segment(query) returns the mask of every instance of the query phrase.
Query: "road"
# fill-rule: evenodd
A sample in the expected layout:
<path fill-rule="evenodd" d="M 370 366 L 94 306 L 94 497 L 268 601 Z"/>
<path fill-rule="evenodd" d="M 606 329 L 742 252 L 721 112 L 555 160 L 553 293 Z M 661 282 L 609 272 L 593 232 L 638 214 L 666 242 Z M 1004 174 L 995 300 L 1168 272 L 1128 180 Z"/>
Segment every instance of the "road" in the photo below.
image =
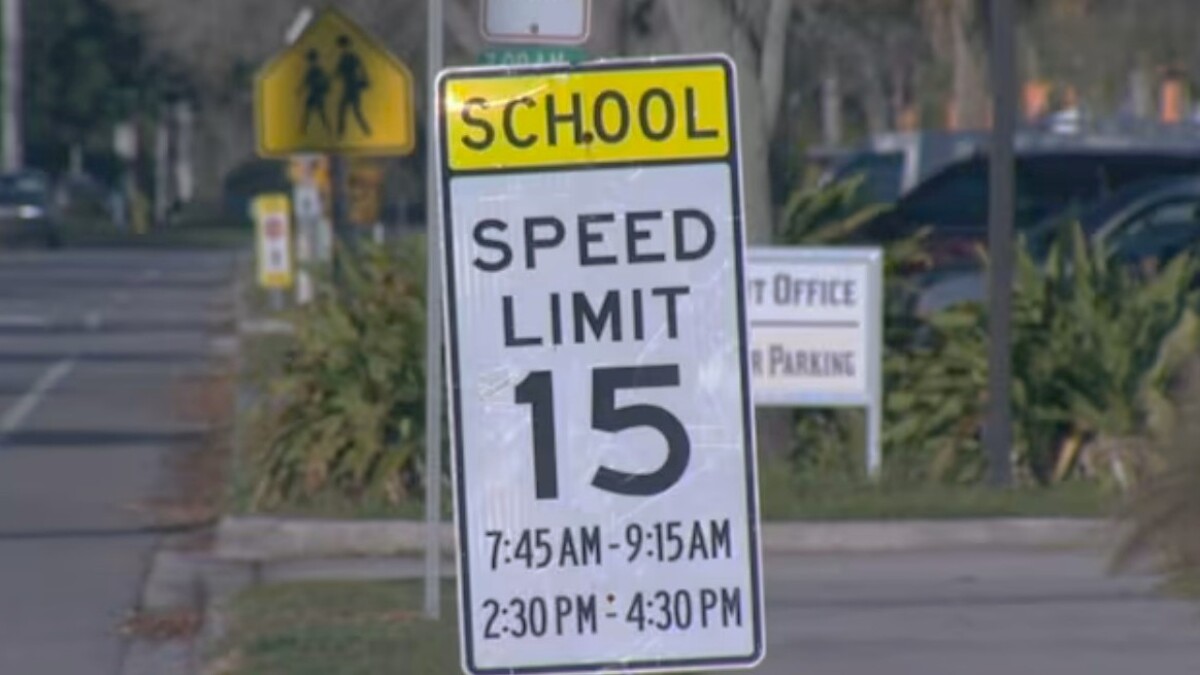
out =
<path fill-rule="evenodd" d="M 1143 573 L 1108 576 L 1103 552 L 1020 551 L 930 552 L 866 555 L 768 556 L 766 567 L 767 591 L 768 657 L 756 672 L 766 675 L 1130 675 L 1194 675 L 1200 672 L 1200 606 L 1164 598 L 1155 592 L 1156 579 Z"/>
<path fill-rule="evenodd" d="M 144 504 L 163 495 L 171 483 L 171 459 L 198 430 L 179 416 L 179 389 L 186 376 L 203 372 L 211 355 L 210 329 L 222 303 L 228 304 L 232 257 L 225 253 L 70 251 L 0 253 L 0 674 L 107 675 L 118 672 L 126 649 L 118 628 L 136 601 L 151 554 L 161 536 Z"/>
<path fill-rule="evenodd" d="M 117 628 L 136 601 L 150 556 L 161 536 L 140 504 L 160 496 L 170 486 L 170 460 L 196 429 L 177 415 L 175 391 L 181 379 L 206 367 L 214 322 L 225 308 L 232 257 L 219 253 L 67 251 L 0 255 L 0 675 L 113 675 L 119 671 L 126 650 Z M 1062 675 L 1195 675 L 1200 672 L 1200 608 L 1156 595 L 1153 576 L 1106 576 L 1103 555 L 1087 552 L 961 551 L 868 555 L 767 556 L 768 658 L 757 672 L 769 675 L 1009 675 L 1031 673 Z"/>

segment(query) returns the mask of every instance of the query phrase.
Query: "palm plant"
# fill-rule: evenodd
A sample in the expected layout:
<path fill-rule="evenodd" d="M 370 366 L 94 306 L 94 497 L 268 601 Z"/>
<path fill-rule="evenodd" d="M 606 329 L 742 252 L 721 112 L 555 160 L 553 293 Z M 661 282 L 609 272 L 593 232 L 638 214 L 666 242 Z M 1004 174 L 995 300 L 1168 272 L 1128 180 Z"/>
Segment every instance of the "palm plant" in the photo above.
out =
<path fill-rule="evenodd" d="M 1186 359 L 1194 353 L 1200 334 L 1193 283 L 1200 268 L 1193 254 L 1177 255 L 1154 277 L 1147 278 L 1116 262 L 1096 243 L 1088 242 L 1077 224 L 1064 230 L 1040 270 L 1026 254 L 1020 262 L 1014 311 L 1017 338 L 1014 345 L 1014 408 L 1021 422 L 1019 437 L 1023 463 L 1040 482 L 1057 482 L 1068 476 L 1084 456 L 1087 472 L 1127 488 L 1141 467 L 1155 460 L 1146 441 L 1163 435 L 1170 425 L 1174 411 L 1166 393 L 1170 382 Z"/>
<path fill-rule="evenodd" d="M 259 505 L 330 489 L 351 497 L 368 496 L 396 503 L 419 484 L 418 463 L 423 435 L 424 377 L 424 333 L 423 244 L 413 239 L 396 251 L 380 246 L 365 245 L 360 252 L 338 251 L 336 285 L 326 278 L 316 301 L 296 314 L 296 339 L 281 377 L 271 384 L 272 432 L 260 459 L 262 469 L 254 500 Z"/>

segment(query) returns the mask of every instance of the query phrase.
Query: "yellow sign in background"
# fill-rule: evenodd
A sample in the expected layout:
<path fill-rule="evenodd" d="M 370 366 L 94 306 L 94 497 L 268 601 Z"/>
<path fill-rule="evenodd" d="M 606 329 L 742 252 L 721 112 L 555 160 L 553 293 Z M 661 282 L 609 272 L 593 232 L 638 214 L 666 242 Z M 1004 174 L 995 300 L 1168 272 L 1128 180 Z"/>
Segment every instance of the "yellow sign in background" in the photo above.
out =
<path fill-rule="evenodd" d="M 252 208 L 256 229 L 256 248 L 259 283 L 263 288 L 278 289 L 290 288 L 293 282 L 292 237 L 290 201 L 287 195 L 271 193 L 258 196 L 253 201 Z"/>
<path fill-rule="evenodd" d="M 259 154 L 269 157 L 304 152 L 334 152 L 351 154 L 406 155 L 412 152 L 415 140 L 412 75 L 406 66 L 343 14 L 329 8 L 319 15 L 287 50 L 267 63 L 258 75 L 255 92 L 255 123 Z"/>
<path fill-rule="evenodd" d="M 726 61 L 661 63 L 651 66 L 496 76 L 452 74 L 441 81 L 442 115 L 448 147 L 448 165 L 451 170 L 462 171 L 584 164 L 599 164 L 725 158 L 732 147 L 730 122 L 732 66 Z"/>

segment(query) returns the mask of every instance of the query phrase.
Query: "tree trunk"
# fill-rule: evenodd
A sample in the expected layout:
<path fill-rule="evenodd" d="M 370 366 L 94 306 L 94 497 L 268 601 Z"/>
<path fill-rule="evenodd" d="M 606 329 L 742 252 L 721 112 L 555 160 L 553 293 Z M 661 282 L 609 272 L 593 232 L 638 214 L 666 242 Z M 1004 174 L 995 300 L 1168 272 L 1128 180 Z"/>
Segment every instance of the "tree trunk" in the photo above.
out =
<path fill-rule="evenodd" d="M 884 89 L 884 79 L 877 66 L 868 55 L 862 55 L 861 65 L 863 76 L 863 106 L 869 135 L 877 135 L 885 132 L 889 129 L 888 116 L 888 103 L 886 93 Z"/>
<path fill-rule="evenodd" d="M 762 245 L 772 242 L 775 229 L 774 207 L 772 203 L 769 161 L 771 136 L 782 97 L 786 24 L 791 8 L 791 0 L 773 0 L 768 10 L 768 23 L 785 24 L 767 28 L 762 40 L 760 53 L 747 27 L 729 9 L 730 4 L 717 0 L 666 0 L 666 7 L 674 35 L 682 52 L 723 52 L 730 55 L 737 69 L 738 108 L 744 192 L 745 229 L 748 245 Z M 792 411 L 785 409 L 758 409 L 756 416 L 757 439 L 761 454 L 781 457 L 789 452 L 793 442 Z"/>
<path fill-rule="evenodd" d="M 1143 63 L 1139 63 L 1130 73 L 1129 78 L 1130 108 L 1134 117 L 1140 120 L 1149 119 L 1154 113 L 1152 77 Z"/>
<path fill-rule="evenodd" d="M 185 101 L 180 101 L 175 107 L 174 112 L 175 116 L 176 148 L 173 171 L 174 177 L 174 190 L 180 203 L 187 204 L 191 202 L 195 195 L 195 178 L 193 161 L 194 145 L 194 133 L 195 121 L 191 104 Z"/>
<path fill-rule="evenodd" d="M 841 144 L 843 135 L 842 105 L 840 79 L 836 68 L 830 61 L 826 66 L 822 75 L 820 90 L 821 100 L 822 143 L 827 147 L 835 147 Z"/>
<path fill-rule="evenodd" d="M 763 53 L 759 53 L 748 30 L 729 10 L 726 3 L 715 0 L 665 0 L 673 31 L 684 53 L 723 52 L 730 55 L 737 69 L 739 124 L 742 146 L 744 188 L 745 228 L 749 244 L 763 244 L 771 242 L 775 230 L 769 167 L 771 122 L 776 118 L 782 90 L 783 59 L 779 52 L 786 48 L 786 32 L 769 33 L 762 43 Z M 771 0 L 768 16 L 788 15 L 783 10 L 790 10 L 790 0 Z M 760 73 L 759 64 L 776 64 L 764 71 Z M 764 75 L 775 79 L 765 82 Z"/>
<path fill-rule="evenodd" d="M 973 2 L 958 1 L 953 3 L 954 8 L 951 25 L 953 56 L 953 98 L 957 123 L 961 128 L 978 129 L 988 126 L 988 85 L 981 46 L 974 36 L 974 22 Z"/>

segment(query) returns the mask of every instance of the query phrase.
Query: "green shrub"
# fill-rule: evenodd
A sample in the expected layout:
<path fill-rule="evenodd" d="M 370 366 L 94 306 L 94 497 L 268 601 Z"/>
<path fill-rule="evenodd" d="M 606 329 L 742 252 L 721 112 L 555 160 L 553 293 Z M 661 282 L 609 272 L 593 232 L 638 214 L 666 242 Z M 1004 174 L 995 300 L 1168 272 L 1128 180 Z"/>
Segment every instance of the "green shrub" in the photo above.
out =
<path fill-rule="evenodd" d="M 1108 252 L 1088 243 L 1078 225 L 1066 224 L 1039 264 L 1023 244 L 1018 247 L 1014 282 L 1012 362 L 1013 366 L 1014 460 L 1022 483 L 1048 485 L 1081 475 L 1127 488 L 1154 458 L 1147 445 L 1170 422 L 1172 406 L 1166 400 L 1166 386 L 1184 358 L 1194 352 L 1200 330 L 1192 284 L 1198 269 L 1196 256 L 1185 253 L 1168 262 L 1158 275 L 1147 278 L 1111 260 Z M 974 483 L 986 470 L 980 435 L 987 404 L 987 311 L 983 303 L 965 303 L 921 319 L 914 310 L 917 294 L 907 270 L 925 262 L 924 231 L 885 248 L 884 469 L 887 481 L 902 483 L 939 482 Z M 857 196 L 859 182 L 850 182 L 798 193 L 786 204 L 779 233 L 783 244 L 832 245 L 852 239 L 861 226 L 886 206 L 864 206 Z M 833 410 L 797 411 L 794 461 L 799 472 L 820 474 L 822 478 L 852 478 L 862 470 L 849 446 L 862 439 L 861 417 Z"/>
<path fill-rule="evenodd" d="M 418 487 L 424 427 L 424 247 L 420 238 L 410 238 L 397 247 L 363 245 L 357 254 L 340 253 L 336 262 L 337 284 L 323 278 L 316 302 L 295 312 L 296 339 L 280 377 L 271 383 L 271 433 L 261 456 L 254 502 L 258 507 L 332 490 L 352 498 L 369 498 L 397 504 Z"/>
<path fill-rule="evenodd" d="M 1013 370 L 1014 458 L 1022 481 L 1048 485 L 1078 474 L 1128 487 L 1152 460 L 1146 441 L 1161 433 L 1173 416 L 1166 389 L 1183 361 L 1195 351 L 1200 327 L 1195 311 L 1196 295 L 1191 286 L 1199 269 L 1195 256 L 1187 252 L 1171 260 L 1157 276 L 1144 278 L 1087 241 L 1078 225 L 1071 225 L 1052 247 L 1043 266 L 1034 262 L 1024 245 L 1018 246 L 1013 301 Z M 915 478 L 962 482 L 977 480 L 984 469 L 979 436 L 986 404 L 986 350 L 988 342 L 986 307 L 976 302 L 947 308 L 929 319 L 927 342 L 908 350 L 889 350 L 886 364 L 885 463 Z"/>

